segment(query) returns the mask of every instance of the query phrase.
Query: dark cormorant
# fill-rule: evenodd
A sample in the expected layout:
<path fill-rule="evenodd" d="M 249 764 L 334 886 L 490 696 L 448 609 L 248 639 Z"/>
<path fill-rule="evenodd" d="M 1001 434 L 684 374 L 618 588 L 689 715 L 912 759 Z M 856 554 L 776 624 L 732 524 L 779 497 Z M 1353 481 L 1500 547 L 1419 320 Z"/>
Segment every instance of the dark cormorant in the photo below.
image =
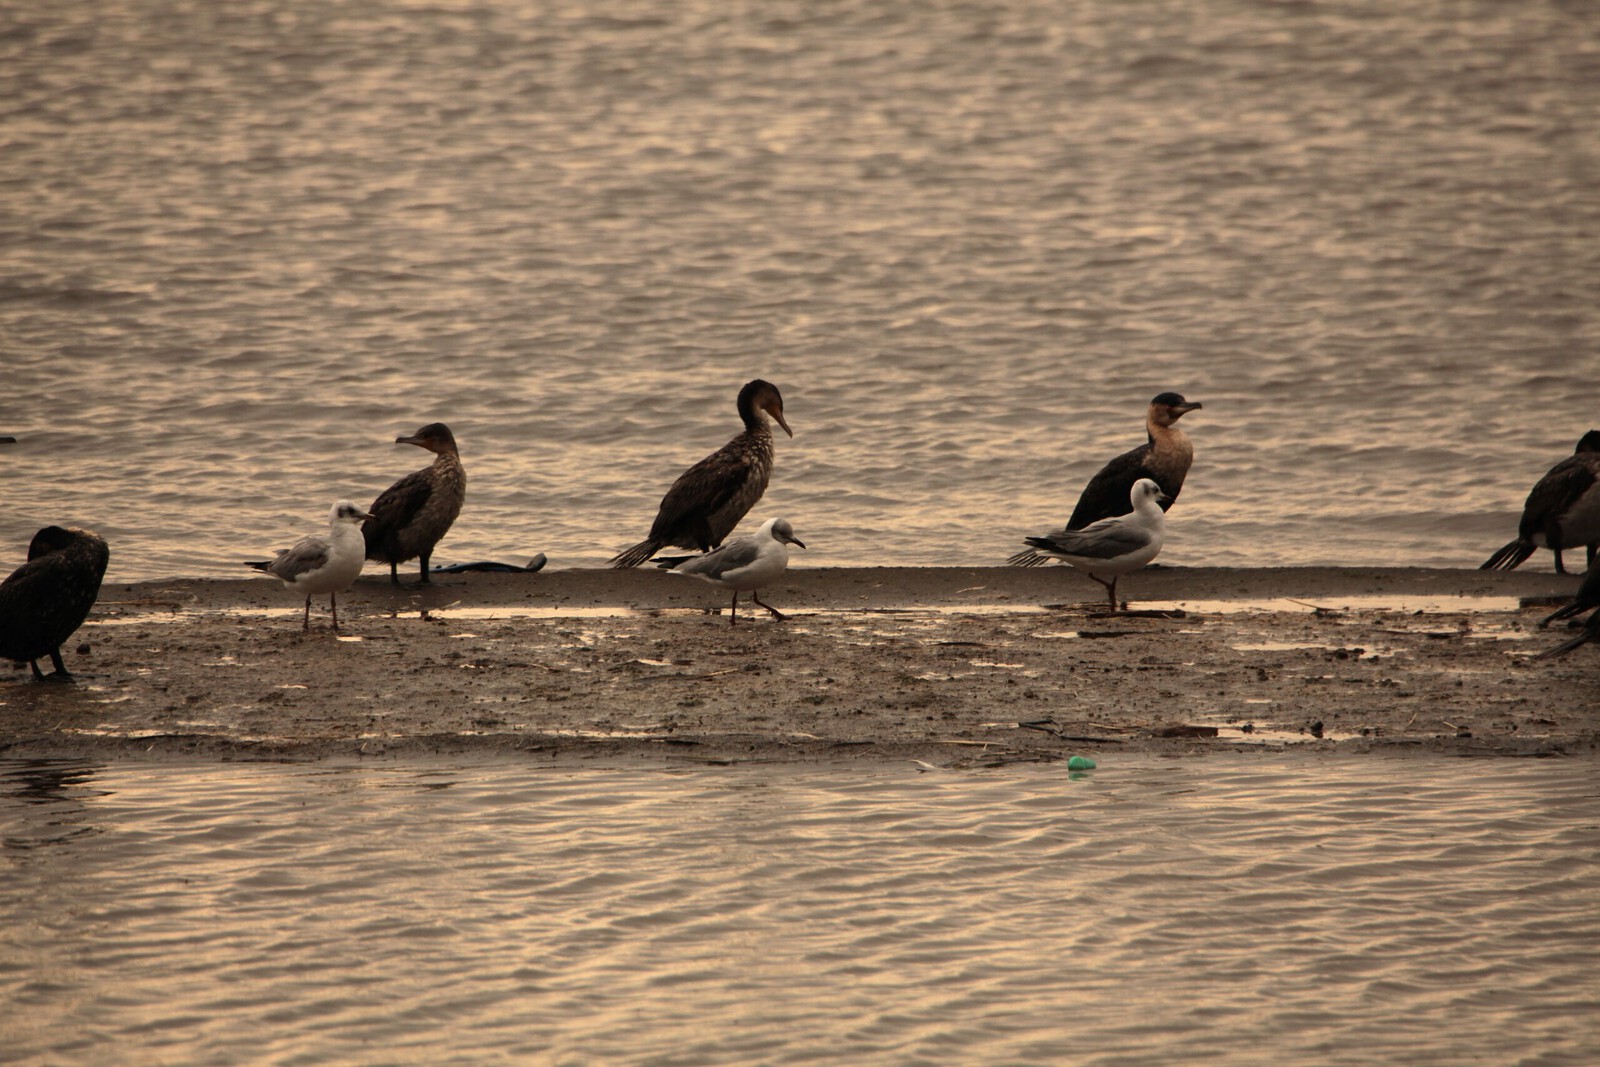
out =
<path fill-rule="evenodd" d="M 376 498 L 369 510 L 373 516 L 362 528 L 366 543 L 366 558 L 389 563 L 392 583 L 399 585 L 397 564 L 419 557 L 421 583 L 430 583 L 429 559 L 434 548 L 450 528 L 465 502 L 466 476 L 452 432 L 443 423 L 433 423 L 420 428 L 413 436 L 396 438 L 396 443 L 416 445 L 437 454 L 431 466 L 400 479 Z"/>
<path fill-rule="evenodd" d="M 1176 392 L 1164 392 L 1154 397 L 1148 407 L 1146 420 L 1147 442 L 1107 462 L 1083 489 L 1075 508 L 1065 526 L 1066 530 L 1078 530 L 1103 519 L 1128 514 L 1133 486 L 1142 477 L 1156 482 L 1162 493 L 1161 510 L 1166 511 L 1177 497 L 1192 463 L 1194 453 L 1192 441 L 1175 423 L 1187 412 L 1203 408 L 1200 402 L 1189 402 Z M 1010 558 L 1013 565 L 1036 566 L 1048 562 L 1048 556 L 1024 551 Z"/>
<path fill-rule="evenodd" d="M 286 587 L 306 593 L 303 629 L 308 629 L 312 595 L 329 593 L 333 630 L 339 630 L 335 594 L 350 587 L 359 576 L 365 561 L 365 542 L 356 524 L 373 517 L 348 500 L 340 500 L 332 507 L 329 514 L 329 531 L 327 535 L 309 535 L 279 553 L 273 561 L 247 561 L 247 565 L 279 578 Z"/>
<path fill-rule="evenodd" d="M 106 541 L 90 531 L 49 526 L 38 531 L 30 543 L 27 562 L 0 584 L 0 658 L 29 663 L 35 678 L 45 678 L 36 662 L 47 654 L 55 667 L 51 678 L 71 680 L 60 653 L 61 645 L 80 627 L 95 602 L 110 557 Z"/>
<path fill-rule="evenodd" d="M 1564 549 L 1586 546 L 1588 563 L 1592 566 L 1600 540 L 1600 430 L 1589 430 L 1577 443 L 1574 454 L 1551 468 L 1535 485 L 1527 497 L 1519 525 L 1518 537 L 1495 552 L 1479 569 L 1512 570 L 1529 558 L 1538 547 L 1554 551 L 1556 573 L 1565 573 L 1562 555 Z"/>
<path fill-rule="evenodd" d="M 672 485 L 663 498 L 647 539 L 611 559 L 611 566 L 621 568 L 637 566 L 666 546 L 693 548 L 705 553 L 717 548 L 765 492 L 773 464 L 773 442 L 766 416 L 770 414 L 789 436 L 793 436 L 783 415 L 783 400 L 776 386 L 759 378 L 746 384 L 739 392 L 736 404 L 745 429 L 721 448 L 687 469 Z"/>
<path fill-rule="evenodd" d="M 1542 627 L 1553 621 L 1575 617 L 1586 610 L 1595 609 L 1585 623 L 1577 636 L 1534 657 L 1534 659 L 1544 659 L 1562 655 L 1590 641 L 1600 640 L 1600 569 L 1591 566 L 1572 602 L 1543 620 L 1539 625 Z"/>

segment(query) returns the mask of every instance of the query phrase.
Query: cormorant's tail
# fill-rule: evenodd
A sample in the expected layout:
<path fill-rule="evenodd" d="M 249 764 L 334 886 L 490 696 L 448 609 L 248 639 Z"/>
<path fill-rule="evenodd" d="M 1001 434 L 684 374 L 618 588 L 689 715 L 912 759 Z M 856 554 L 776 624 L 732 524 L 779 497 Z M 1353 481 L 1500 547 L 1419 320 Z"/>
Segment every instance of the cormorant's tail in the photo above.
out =
<path fill-rule="evenodd" d="M 1006 561 L 1008 565 L 1023 567 L 1035 567 L 1043 565 L 1051 561 L 1052 557 L 1040 553 L 1030 548 L 1015 554 Z M 1029 544 L 1033 543 L 1033 539 L 1029 539 Z"/>
<path fill-rule="evenodd" d="M 1596 625 L 1593 618 L 1577 636 L 1564 643 L 1540 653 L 1531 658 L 1535 661 L 1561 656 L 1600 636 L 1600 625 Z"/>
<path fill-rule="evenodd" d="M 1532 542 L 1519 538 L 1510 542 L 1494 553 L 1479 569 L 1513 570 L 1530 557 L 1537 548 Z"/>
<path fill-rule="evenodd" d="M 628 568 L 635 567 L 648 560 L 663 546 L 662 542 L 648 538 L 638 544 L 614 557 L 609 561 L 609 565 L 615 568 Z"/>
<path fill-rule="evenodd" d="M 1551 622 L 1571 618 L 1596 605 L 1592 603 L 1585 603 L 1577 599 L 1576 599 L 1540 621 L 1538 625 L 1541 629 L 1548 626 Z"/>

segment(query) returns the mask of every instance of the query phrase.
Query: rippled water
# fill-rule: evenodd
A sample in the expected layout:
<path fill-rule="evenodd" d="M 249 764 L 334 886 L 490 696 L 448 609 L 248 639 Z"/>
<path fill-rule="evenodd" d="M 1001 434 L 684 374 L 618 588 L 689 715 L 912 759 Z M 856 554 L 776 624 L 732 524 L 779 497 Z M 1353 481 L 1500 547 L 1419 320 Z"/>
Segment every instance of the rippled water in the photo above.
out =
<path fill-rule="evenodd" d="M 221 573 L 320 524 L 334 498 L 368 499 L 424 457 L 389 442 L 436 418 L 457 430 L 472 478 L 471 499 L 441 559 L 551 557 L 554 566 L 595 564 L 642 535 L 671 477 L 733 433 L 736 387 L 758 373 L 781 384 L 794 429 L 762 513 L 791 517 L 817 564 L 999 562 L 1024 534 L 1062 519 L 1089 473 L 1140 438 L 1144 402 L 1174 388 L 1207 405 L 1185 421 L 1200 450 L 1165 556 L 1173 563 L 1474 565 L 1511 535 L 1526 489 L 1594 423 L 1600 406 L 1600 8 L 1582 3 L 1019 0 L 589 3 L 285 0 L 65 0 L 0 11 L 0 431 L 22 439 L 0 452 L 0 549 L 12 559 L 45 522 L 87 523 L 112 539 L 114 579 Z"/>
<path fill-rule="evenodd" d="M 1177 761 L 1107 756 L 1085 775 L 1051 767 L 917 774 L 909 765 L 671 769 L 663 765 L 553 767 L 522 764 L 113 765 L 0 761 L 0 1028 L 11 1063 L 500 1062 L 673 1064 L 894 1063 L 1591 1064 L 1600 1054 L 1594 962 L 1600 946 L 1600 804 L 1592 762 L 1377 758 L 1352 762 L 1239 756 Z"/>

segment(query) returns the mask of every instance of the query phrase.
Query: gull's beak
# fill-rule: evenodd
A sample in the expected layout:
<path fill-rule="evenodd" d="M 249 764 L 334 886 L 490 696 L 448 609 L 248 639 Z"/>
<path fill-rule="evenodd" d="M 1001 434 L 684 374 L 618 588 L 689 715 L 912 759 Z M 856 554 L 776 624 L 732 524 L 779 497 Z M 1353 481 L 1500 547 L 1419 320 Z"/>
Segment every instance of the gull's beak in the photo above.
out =
<path fill-rule="evenodd" d="M 790 543 L 797 545 L 803 549 L 807 547 L 801 540 L 796 537 L 790 537 L 788 539 Z"/>
<path fill-rule="evenodd" d="M 1170 504 L 1173 499 L 1171 496 L 1163 492 L 1159 492 L 1156 497 L 1158 504 Z"/>

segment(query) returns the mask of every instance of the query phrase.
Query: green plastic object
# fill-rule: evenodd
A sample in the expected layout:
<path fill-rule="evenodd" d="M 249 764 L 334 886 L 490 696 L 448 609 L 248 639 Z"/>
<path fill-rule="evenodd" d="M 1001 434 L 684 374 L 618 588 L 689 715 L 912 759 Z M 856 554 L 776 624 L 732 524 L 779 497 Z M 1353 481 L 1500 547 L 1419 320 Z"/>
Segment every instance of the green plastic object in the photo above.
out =
<path fill-rule="evenodd" d="M 1071 771 L 1090 770 L 1096 768 L 1096 762 L 1093 758 L 1084 756 L 1071 756 L 1067 762 L 1067 769 Z"/>

